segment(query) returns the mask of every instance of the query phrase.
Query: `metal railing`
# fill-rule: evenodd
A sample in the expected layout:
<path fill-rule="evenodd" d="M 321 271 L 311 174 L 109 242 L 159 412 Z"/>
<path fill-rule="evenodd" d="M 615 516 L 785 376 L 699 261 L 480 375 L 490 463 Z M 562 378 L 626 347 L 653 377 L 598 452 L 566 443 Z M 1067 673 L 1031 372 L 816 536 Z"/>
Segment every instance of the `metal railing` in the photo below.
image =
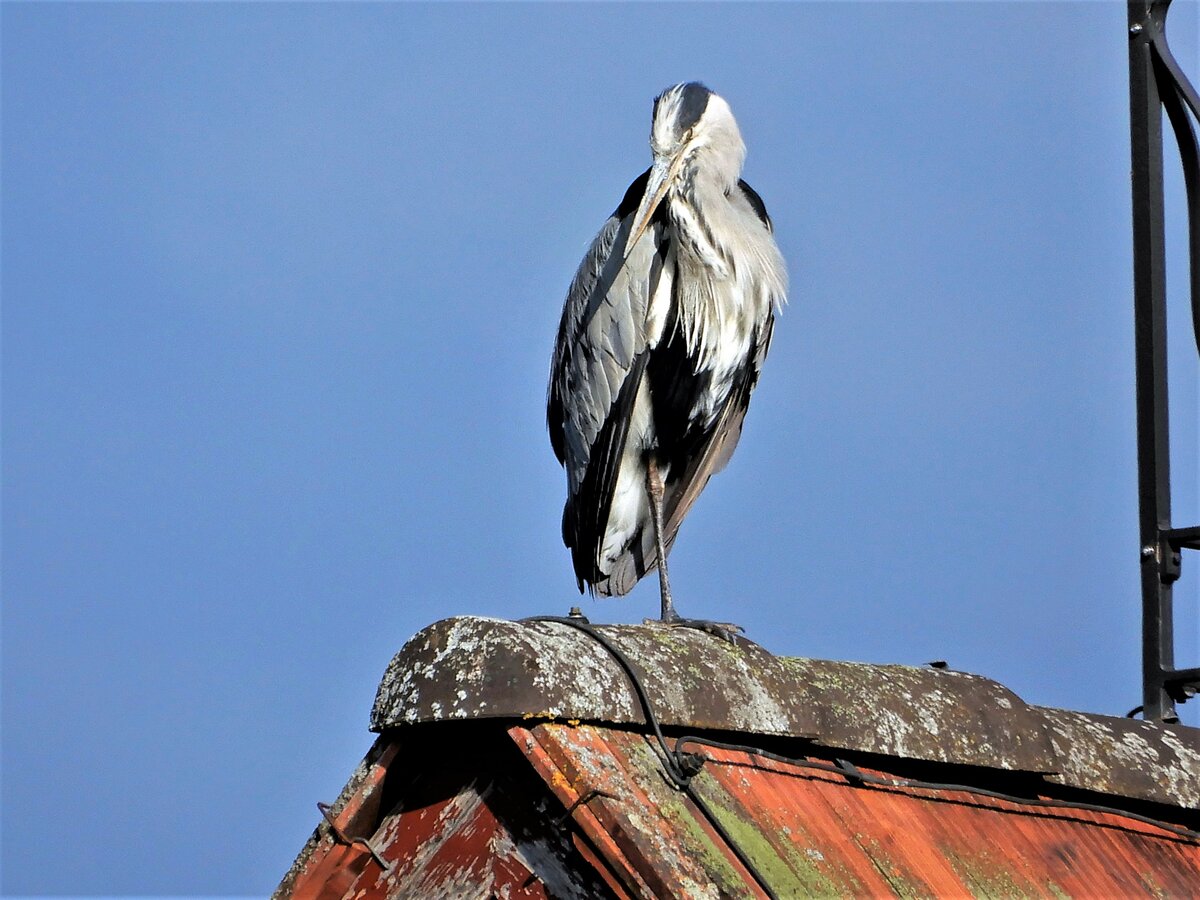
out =
<path fill-rule="evenodd" d="M 1200 118 L 1200 97 L 1181 71 L 1168 46 L 1164 29 L 1170 0 L 1128 0 L 1132 176 L 1138 473 L 1143 619 L 1143 718 L 1161 723 L 1179 720 L 1174 707 L 1200 691 L 1200 667 L 1175 669 L 1172 585 L 1180 576 L 1183 549 L 1200 550 L 1200 527 L 1175 528 L 1171 523 L 1162 121 L 1164 111 L 1174 133 L 1183 167 L 1187 209 L 1192 325 L 1200 352 L 1200 150 L 1192 120 Z"/>

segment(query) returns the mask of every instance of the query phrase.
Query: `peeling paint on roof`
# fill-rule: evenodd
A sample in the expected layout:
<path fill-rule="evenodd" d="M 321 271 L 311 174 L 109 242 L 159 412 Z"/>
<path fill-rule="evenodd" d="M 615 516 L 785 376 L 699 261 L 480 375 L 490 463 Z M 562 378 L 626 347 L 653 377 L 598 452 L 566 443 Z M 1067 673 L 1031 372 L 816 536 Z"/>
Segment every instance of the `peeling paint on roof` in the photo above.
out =
<path fill-rule="evenodd" d="M 1145 873 L 1153 873 L 1157 887 L 1170 896 L 1189 896 L 1200 881 L 1200 842 L 1180 839 L 1168 831 L 1114 814 L 1040 806 L 954 790 L 908 789 L 855 785 L 841 775 L 718 748 L 702 747 L 707 761 L 694 787 L 766 883 L 780 897 L 835 896 L 1146 896 Z M 740 868 L 729 847 L 713 834 L 700 810 L 666 788 L 589 804 L 589 819 L 576 821 L 585 834 L 600 829 L 620 830 L 626 836 L 623 865 L 637 870 L 665 857 L 673 844 L 693 863 L 689 884 L 703 880 L 693 869 L 699 863 L 724 896 L 748 890 L 729 886 L 726 873 Z M 630 783 L 652 783 L 659 764 L 648 737 L 633 732 L 545 723 L 528 729 L 517 725 L 510 733 L 566 807 L 579 795 Z M 699 896 L 681 881 L 668 896 Z"/>
<path fill-rule="evenodd" d="M 565 814 L 551 793 L 527 770 L 503 729 L 480 737 L 447 732 L 448 724 L 439 734 L 417 740 L 381 739 L 387 752 L 372 751 L 333 810 L 340 830 L 371 845 L 341 843 L 328 825 L 322 822 L 273 896 L 278 899 L 329 900 L 340 897 L 358 900 L 413 900 L 419 898 L 486 900 L 499 897 L 514 900 L 593 900 L 609 896 L 603 878 L 572 843 L 569 833 L 554 823 Z M 373 790 L 383 800 L 367 820 L 357 814 L 364 789 Z"/>
<path fill-rule="evenodd" d="M 600 632 L 628 657 L 669 734 L 717 732 L 754 747 L 769 744 L 782 758 L 699 744 L 687 747 L 705 759 L 688 792 L 672 783 L 627 675 L 599 643 L 565 625 L 462 618 L 434 624 L 410 641 L 389 665 L 376 697 L 371 726 L 381 735 L 332 808 L 336 829 L 321 821 L 274 895 L 278 898 L 634 898 L 763 897 L 762 883 L 779 896 L 1188 896 L 1200 882 L 1200 839 L 1174 830 L 1200 827 L 1200 732 L 1194 729 L 1031 706 L 993 680 L 955 671 L 774 657 L 748 640 L 731 644 L 688 629 L 605 625 Z M 859 767 L 832 771 L 812 767 L 842 759 Z M 886 786 L 864 781 L 858 773 L 892 779 Z M 1099 810 L 1067 805 L 1081 798 Z"/>

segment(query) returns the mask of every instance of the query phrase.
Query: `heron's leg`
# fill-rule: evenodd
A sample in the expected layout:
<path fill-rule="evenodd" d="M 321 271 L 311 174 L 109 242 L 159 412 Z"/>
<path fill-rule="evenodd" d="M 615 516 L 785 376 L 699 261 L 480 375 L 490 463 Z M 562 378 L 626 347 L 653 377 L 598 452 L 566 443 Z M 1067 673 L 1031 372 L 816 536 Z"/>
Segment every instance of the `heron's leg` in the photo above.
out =
<path fill-rule="evenodd" d="M 674 610 L 669 584 L 664 537 L 663 506 L 664 488 L 654 456 L 650 453 L 647 457 L 647 490 L 651 506 L 660 585 L 661 605 L 661 620 L 665 622 L 673 621 L 678 618 Z"/>
<path fill-rule="evenodd" d="M 661 602 L 661 621 L 666 625 L 694 628 L 736 644 L 736 634 L 743 630 L 741 626 L 680 617 L 674 608 L 668 577 L 664 534 L 663 509 L 664 488 L 654 455 L 650 453 L 647 457 L 647 491 L 651 506 L 659 573 Z"/>

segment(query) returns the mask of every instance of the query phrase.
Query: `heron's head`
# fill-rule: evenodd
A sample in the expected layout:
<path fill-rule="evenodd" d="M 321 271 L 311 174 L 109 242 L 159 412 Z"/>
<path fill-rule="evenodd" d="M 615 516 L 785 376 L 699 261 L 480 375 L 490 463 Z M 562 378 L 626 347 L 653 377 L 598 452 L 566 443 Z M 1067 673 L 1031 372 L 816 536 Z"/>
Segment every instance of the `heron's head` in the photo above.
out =
<path fill-rule="evenodd" d="M 650 142 L 656 160 L 694 160 L 718 178 L 731 184 L 737 181 L 746 150 L 728 102 L 699 82 L 687 82 L 667 89 L 655 99 Z"/>
<path fill-rule="evenodd" d="M 648 183 L 626 246 L 626 256 L 641 237 L 658 206 L 671 190 L 685 180 L 708 179 L 726 193 L 738 180 L 745 155 L 745 147 L 729 105 L 725 100 L 697 81 L 671 86 L 655 99 L 650 141 L 654 159 Z"/>

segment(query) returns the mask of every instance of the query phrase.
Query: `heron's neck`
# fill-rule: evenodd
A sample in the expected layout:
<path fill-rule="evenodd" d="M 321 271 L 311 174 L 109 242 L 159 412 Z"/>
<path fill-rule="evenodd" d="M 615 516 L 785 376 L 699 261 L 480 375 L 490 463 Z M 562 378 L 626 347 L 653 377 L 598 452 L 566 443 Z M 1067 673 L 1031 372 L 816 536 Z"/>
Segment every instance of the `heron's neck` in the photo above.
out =
<path fill-rule="evenodd" d="M 710 166 L 701 165 L 691 172 L 671 199 L 670 212 L 679 239 L 686 249 L 689 256 L 721 278 L 730 275 L 731 251 L 723 237 L 736 233 L 736 224 L 730 220 L 729 193 L 737 182 L 738 174 L 735 169 L 732 178 Z"/>

